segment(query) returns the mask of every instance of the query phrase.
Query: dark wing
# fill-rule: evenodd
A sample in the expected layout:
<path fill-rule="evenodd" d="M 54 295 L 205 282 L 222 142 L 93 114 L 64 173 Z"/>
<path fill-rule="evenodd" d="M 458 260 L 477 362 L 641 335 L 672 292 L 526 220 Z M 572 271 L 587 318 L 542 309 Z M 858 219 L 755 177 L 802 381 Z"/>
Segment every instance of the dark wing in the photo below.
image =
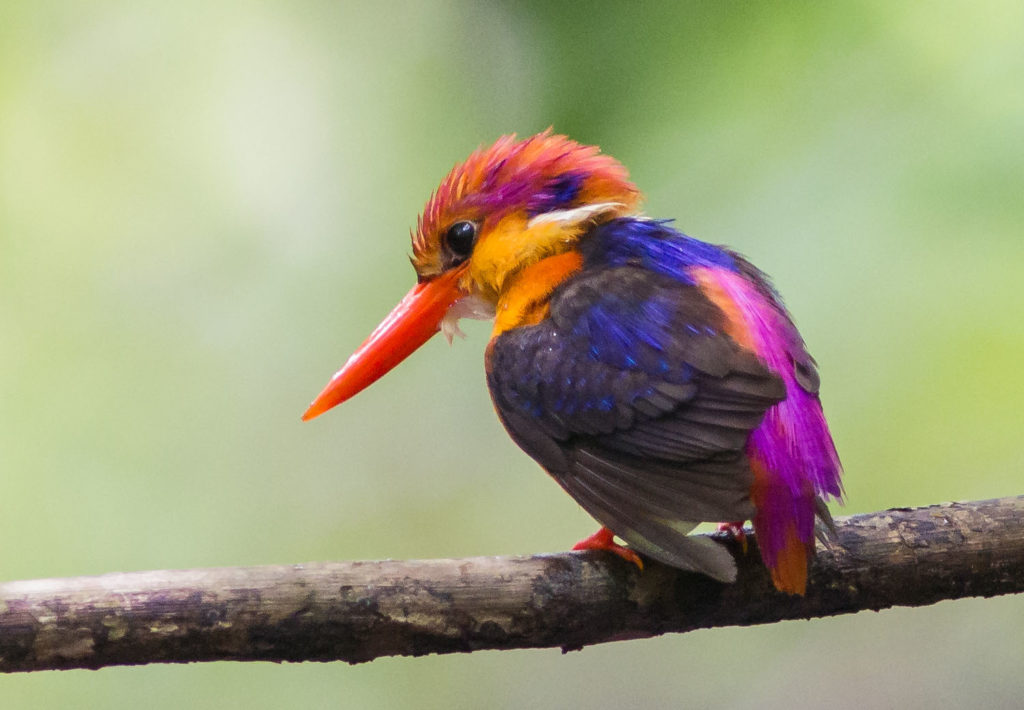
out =
<path fill-rule="evenodd" d="M 493 340 L 488 353 L 488 384 L 501 419 L 516 442 L 538 461 L 586 511 L 640 551 L 675 567 L 696 570 L 727 582 L 735 578 L 735 565 L 730 555 L 719 545 L 686 535 L 701 521 L 747 520 L 754 514 L 749 494 L 753 478 L 744 451 L 750 431 L 759 425 L 766 410 L 786 396 L 782 381 L 724 334 L 724 315 L 695 286 L 630 265 L 586 270 L 557 287 L 550 302 L 550 317 L 538 324 L 506 331 Z"/>

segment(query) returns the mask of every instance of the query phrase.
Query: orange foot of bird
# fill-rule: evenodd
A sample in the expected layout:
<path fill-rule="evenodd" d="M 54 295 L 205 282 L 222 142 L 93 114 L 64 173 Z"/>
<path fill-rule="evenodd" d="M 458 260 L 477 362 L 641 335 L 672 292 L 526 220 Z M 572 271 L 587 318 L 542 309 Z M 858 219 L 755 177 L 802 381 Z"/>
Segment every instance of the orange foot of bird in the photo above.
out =
<path fill-rule="evenodd" d="M 743 520 L 736 522 L 723 522 L 718 525 L 718 531 L 727 533 L 731 537 L 739 543 L 744 554 L 748 552 L 748 542 L 744 527 Z"/>
<path fill-rule="evenodd" d="M 598 532 L 575 544 L 572 550 L 607 550 L 634 564 L 642 571 L 643 567 L 643 562 L 637 553 L 630 549 L 614 542 L 614 532 L 603 526 Z"/>

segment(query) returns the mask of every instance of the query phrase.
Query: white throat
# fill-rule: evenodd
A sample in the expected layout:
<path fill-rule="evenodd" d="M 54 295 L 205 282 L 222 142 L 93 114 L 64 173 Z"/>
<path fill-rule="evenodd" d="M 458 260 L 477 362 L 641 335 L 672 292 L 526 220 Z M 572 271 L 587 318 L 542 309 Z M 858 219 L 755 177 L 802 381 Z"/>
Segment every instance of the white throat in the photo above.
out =
<path fill-rule="evenodd" d="M 446 312 L 440 323 L 440 330 L 451 345 L 455 335 L 464 339 L 465 333 L 458 327 L 458 322 L 462 317 L 477 320 L 491 320 L 496 316 L 495 305 L 478 295 L 473 294 L 464 297 L 455 302 Z"/>

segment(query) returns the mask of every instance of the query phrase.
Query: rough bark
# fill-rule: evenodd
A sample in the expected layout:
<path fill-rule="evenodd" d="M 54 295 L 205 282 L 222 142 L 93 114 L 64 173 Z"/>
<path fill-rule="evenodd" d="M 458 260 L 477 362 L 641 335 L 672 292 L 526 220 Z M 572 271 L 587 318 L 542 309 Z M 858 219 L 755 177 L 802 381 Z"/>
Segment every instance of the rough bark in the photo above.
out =
<path fill-rule="evenodd" d="M 597 643 L 726 625 L 747 625 L 887 608 L 896 605 L 921 606 L 945 599 L 1024 592 L 1024 498 L 1020 497 L 887 511 L 837 520 L 837 540 L 818 550 L 805 598 L 776 593 L 760 561 L 752 535 L 746 555 L 735 541 L 719 537 L 736 555 L 741 573 L 736 584 L 726 585 L 650 562 L 642 572 L 616 556 L 598 552 L 437 560 L 318 563 L 298 565 L 142 572 L 0 584 L 0 670 L 7 672 L 169 662 L 233 660 L 361 662 L 388 655 L 412 655 L 532 647 L 559 647 L 570 650 Z"/>

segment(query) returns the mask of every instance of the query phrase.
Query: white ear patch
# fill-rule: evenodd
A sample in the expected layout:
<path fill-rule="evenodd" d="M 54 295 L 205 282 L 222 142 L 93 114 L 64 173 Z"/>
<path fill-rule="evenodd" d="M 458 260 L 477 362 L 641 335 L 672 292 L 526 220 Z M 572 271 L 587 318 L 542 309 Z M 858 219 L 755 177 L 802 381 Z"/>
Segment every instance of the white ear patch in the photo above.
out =
<path fill-rule="evenodd" d="M 551 211 L 537 215 L 528 221 L 527 228 L 531 228 L 537 225 L 549 223 L 575 224 L 586 220 L 594 216 L 624 206 L 620 202 L 606 202 L 584 205 L 571 209 Z"/>
<path fill-rule="evenodd" d="M 479 320 L 489 320 L 495 317 L 495 306 L 478 295 L 469 295 L 458 300 L 448 309 L 440 323 L 440 329 L 450 345 L 456 335 L 463 339 L 465 335 L 458 325 L 459 319 L 464 318 Z"/>

